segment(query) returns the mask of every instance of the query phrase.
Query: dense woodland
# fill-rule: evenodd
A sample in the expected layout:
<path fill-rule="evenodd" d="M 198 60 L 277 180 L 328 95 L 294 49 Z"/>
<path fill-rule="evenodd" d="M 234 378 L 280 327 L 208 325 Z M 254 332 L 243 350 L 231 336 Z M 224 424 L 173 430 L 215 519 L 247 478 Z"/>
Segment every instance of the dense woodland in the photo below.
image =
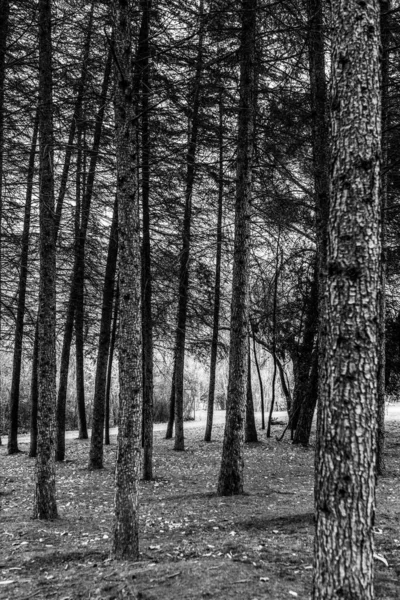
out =
<path fill-rule="evenodd" d="M 166 1 L 0 0 L 0 394 L 2 435 L 8 435 L 8 455 L 19 453 L 18 433 L 30 431 L 29 457 L 36 458 L 34 516 L 43 520 L 57 518 L 55 463 L 66 460 L 65 430 L 77 428 L 82 441 L 91 433 L 87 469 L 101 469 L 110 426 L 119 424 L 112 556 L 138 559 L 138 481 L 153 479 L 153 423 L 163 420 L 175 451 L 185 451 L 185 422 L 200 405 L 208 410 L 204 441 L 213 440 L 213 410 L 226 408 L 226 422 L 217 492 L 220 496 L 241 495 L 247 487 L 243 475 L 243 446 L 270 434 L 273 409 L 285 407 L 289 416 L 286 434 L 299 448 L 308 446 L 318 402 L 316 469 L 316 540 L 313 599 L 373 599 L 373 525 L 376 474 L 385 475 L 384 403 L 397 398 L 400 381 L 400 297 L 398 293 L 399 178 L 398 174 L 400 6 L 389 0 L 280 1 L 242 0 L 241 4 L 227 0 Z M 262 411 L 262 430 L 257 432 L 253 411 Z"/>

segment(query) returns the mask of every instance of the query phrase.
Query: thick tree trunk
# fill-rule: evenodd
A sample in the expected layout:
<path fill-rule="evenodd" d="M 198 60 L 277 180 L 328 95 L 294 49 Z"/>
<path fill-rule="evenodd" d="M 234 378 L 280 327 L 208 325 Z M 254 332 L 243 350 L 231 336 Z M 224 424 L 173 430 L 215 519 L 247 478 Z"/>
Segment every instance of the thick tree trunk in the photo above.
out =
<path fill-rule="evenodd" d="M 175 399 L 176 363 L 175 353 L 174 352 L 173 369 L 171 385 L 171 390 L 169 406 L 169 416 L 166 433 L 165 439 L 172 439 L 173 433 L 173 429 L 175 421 Z"/>
<path fill-rule="evenodd" d="M 252 390 L 251 377 L 251 363 L 250 344 L 249 340 L 248 363 L 247 390 L 246 397 L 246 409 L 245 432 L 245 443 L 251 443 L 258 442 L 258 439 L 255 421 L 254 410 L 254 406 Z"/>
<path fill-rule="evenodd" d="M 95 388 L 93 403 L 91 445 L 90 444 L 89 465 L 89 469 L 99 469 L 103 468 L 103 434 L 105 414 L 105 403 L 107 376 L 107 366 L 109 355 L 111 336 L 111 329 L 113 309 L 113 304 L 117 258 L 118 243 L 117 234 L 117 219 L 118 207 L 116 198 L 114 206 L 113 218 L 110 231 L 110 235 L 103 290 L 103 299 L 96 369 Z"/>
<path fill-rule="evenodd" d="M 39 196 L 40 220 L 40 254 L 38 336 L 38 431 L 33 518 L 52 519 L 57 517 L 55 489 L 54 430 L 56 383 L 56 253 L 54 238 L 53 123 L 52 86 L 51 2 L 51 0 L 39 0 L 39 143 L 40 151 L 39 174 L 40 183 Z"/>
<path fill-rule="evenodd" d="M 136 108 L 132 85 L 132 63 L 130 17 L 130 3 L 125 0 L 113 0 L 114 47 L 116 63 L 115 71 L 116 79 L 115 102 L 118 211 L 119 224 L 118 235 L 120 306 L 119 351 L 119 378 L 120 382 L 119 401 L 118 436 L 115 481 L 115 512 L 112 554 L 115 558 L 137 560 L 139 556 L 138 488 L 141 446 L 141 386 L 142 382 L 141 315 L 141 264 L 139 198 L 137 171 L 137 151 Z"/>
<path fill-rule="evenodd" d="M 148 481 L 153 479 L 153 347 L 152 300 L 151 254 L 149 197 L 150 187 L 150 145 L 149 122 L 150 72 L 150 44 L 149 46 L 151 0 L 143 0 L 142 4 L 143 8 L 141 35 L 140 43 L 142 52 L 142 59 L 139 64 L 141 73 L 142 125 L 142 199 L 143 221 L 142 260 L 142 327 L 143 349 L 143 479 Z"/>
<path fill-rule="evenodd" d="M 60 365 L 60 373 L 57 403 L 57 439 L 56 460 L 61 461 L 65 458 L 65 424 L 66 400 L 68 377 L 70 354 L 77 297 L 82 293 L 84 262 L 84 254 L 93 188 L 99 150 L 111 68 L 111 52 L 109 52 L 106 62 L 101 94 L 101 102 L 96 119 L 92 150 L 90 152 L 90 164 L 82 202 L 82 214 L 79 235 L 76 241 L 76 249 L 68 303 Z M 79 437 L 84 434 L 86 420 L 84 407 L 78 405 L 80 430 Z"/>
<path fill-rule="evenodd" d="M 379 0 L 368 0 L 364 2 L 335 0 L 332 4 L 332 93 L 331 116 L 332 127 L 330 208 L 328 250 L 328 272 L 326 292 L 326 335 L 322 351 L 319 438 L 316 461 L 316 526 L 313 600 L 336 600 L 347 598 L 354 600 L 373 600 L 373 527 L 375 511 L 375 478 L 379 325 L 377 317 L 379 309 L 381 243 L 380 212 L 380 171 L 381 137 Z"/>
<path fill-rule="evenodd" d="M 105 430 L 104 434 L 105 438 L 104 441 L 105 445 L 110 445 L 110 398 L 112 375 L 112 369 L 116 338 L 118 321 L 119 305 L 119 285 L 117 284 L 115 295 L 114 312 L 112 329 L 107 369 L 107 377 L 105 397 Z"/>
<path fill-rule="evenodd" d="M 4 157 L 4 103 L 5 81 L 5 61 L 7 46 L 7 40 L 9 24 L 9 0 L 0 0 L 0 239 L 2 234 L 3 200 L 3 183 L 4 175 L 3 171 Z M 0 243 L 0 342 L 1 340 L 2 326 L 1 328 L 2 312 L 1 300 L 2 292 L 2 248 Z M 0 445 L 2 444 L 0 436 Z"/>
<path fill-rule="evenodd" d="M 237 175 L 235 209 L 235 235 L 232 284 L 231 327 L 227 405 L 226 419 L 221 466 L 219 476 L 218 495 L 231 495 L 243 493 L 244 441 L 244 424 L 247 388 L 248 334 L 249 327 L 248 318 L 250 240 L 251 198 L 252 168 L 254 141 L 255 90 L 255 60 L 256 0 L 243 0 L 241 7 L 242 30 L 241 36 L 238 133 L 237 156 Z"/>
<path fill-rule="evenodd" d="M 383 476 L 386 469 L 384 452 L 385 448 L 385 411 L 386 389 L 385 365 L 386 361 L 386 274 L 386 224 L 387 190 L 388 144 L 389 114 L 389 58 L 390 36 L 390 18 L 389 13 L 391 6 L 391 0 L 381 0 L 380 7 L 381 41 L 382 46 L 381 67 L 382 78 L 381 82 L 382 118 L 382 154 L 381 209 L 382 250 L 381 265 L 381 282 L 379 312 L 380 331 L 379 352 L 377 420 L 377 474 Z"/>
<path fill-rule="evenodd" d="M 215 395 L 216 367 L 217 363 L 219 322 L 220 304 L 221 261 L 222 255 L 222 227 L 223 205 L 224 181 L 224 156 L 223 115 L 223 89 L 221 85 L 219 97 L 219 162 L 218 185 L 218 201 L 217 224 L 217 245 L 215 275 L 214 296 L 213 323 L 210 364 L 210 373 L 206 429 L 205 434 L 204 441 L 210 442 L 211 440 Z"/>
<path fill-rule="evenodd" d="M 16 322 L 15 327 L 13 365 L 10 399 L 10 417 L 8 443 L 8 454 L 12 454 L 18 452 L 18 419 L 22 350 L 24 325 L 26 290 L 27 285 L 28 265 L 29 235 L 30 228 L 31 208 L 35 160 L 38 132 L 39 113 L 37 112 L 35 119 L 30 153 L 28 166 L 27 181 L 27 187 L 25 203 L 24 222 L 21 243 L 20 274 L 19 281 L 19 289 Z"/>
<path fill-rule="evenodd" d="M 195 162 L 197 147 L 197 141 L 199 125 L 200 91 L 203 67 L 204 11 L 204 0 L 200 0 L 199 13 L 199 37 L 193 95 L 190 99 L 188 108 L 189 114 L 189 142 L 186 157 L 187 171 L 186 176 L 185 209 L 182 233 L 182 248 L 180 256 L 180 261 L 176 339 L 175 358 L 176 362 L 175 377 L 175 436 L 174 451 L 184 451 L 184 431 L 183 422 L 184 400 L 184 369 L 186 329 L 188 294 L 191 229 L 192 197 L 195 173 Z"/>

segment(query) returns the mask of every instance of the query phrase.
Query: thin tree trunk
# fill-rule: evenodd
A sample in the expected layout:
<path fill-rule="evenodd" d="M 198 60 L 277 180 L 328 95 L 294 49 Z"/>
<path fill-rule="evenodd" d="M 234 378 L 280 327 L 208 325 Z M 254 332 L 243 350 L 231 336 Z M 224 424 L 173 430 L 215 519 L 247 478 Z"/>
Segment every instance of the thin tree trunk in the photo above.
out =
<path fill-rule="evenodd" d="M 293 439 L 293 444 L 301 444 L 305 447 L 308 447 L 315 409 L 317 403 L 318 389 L 318 346 L 313 353 L 311 364 L 311 369 L 309 374 L 309 378 L 305 396 L 300 409 L 300 413 Z"/>
<path fill-rule="evenodd" d="M 117 261 L 118 241 L 117 237 L 118 215 L 117 197 L 114 206 L 113 218 L 110 231 L 110 235 L 103 290 L 103 299 L 96 369 L 95 388 L 93 403 L 91 445 L 90 444 L 89 465 L 89 469 L 99 469 L 103 468 L 103 434 L 105 415 L 105 402 L 107 378 L 107 365 L 109 358 L 111 337 L 112 335 L 111 329 L 113 310 L 113 302 Z M 107 427 L 108 433 L 108 443 L 109 441 L 109 427 Z"/>
<path fill-rule="evenodd" d="M 82 108 L 84 90 L 85 90 L 87 75 L 87 64 L 89 56 L 93 26 L 93 20 L 94 2 L 92 2 L 89 16 L 89 20 L 86 39 L 83 52 L 82 65 L 82 70 L 73 113 L 70 126 L 68 140 L 65 153 L 63 169 L 56 206 L 54 231 L 55 239 L 55 245 L 57 242 L 63 206 L 67 186 L 70 167 L 77 122 Z M 37 379 L 37 370 L 32 368 L 31 390 L 35 388 Z M 34 351 L 33 361 L 32 366 L 37 365 L 37 356 Z M 33 430 L 38 427 L 31 421 L 31 437 Z M 35 337 L 34 348 L 38 348 L 37 338 Z M 35 329 L 35 336 L 39 335 L 37 326 Z M 36 414 L 33 405 L 32 407 L 32 414 Z M 35 396 L 31 395 L 33 402 Z M 58 423 L 58 415 L 56 418 Z"/>
<path fill-rule="evenodd" d="M 175 354 L 174 352 L 173 369 L 171 387 L 171 392 L 169 406 L 169 416 L 166 433 L 165 439 L 172 439 L 173 434 L 173 430 L 175 419 L 175 391 L 176 361 Z"/>
<path fill-rule="evenodd" d="M 262 420 L 261 429 L 265 430 L 265 414 L 264 395 L 263 384 L 257 355 L 256 348 L 256 343 L 254 335 L 253 336 L 253 351 L 256 367 L 259 382 L 261 402 L 261 418 Z"/>
<path fill-rule="evenodd" d="M 215 275 L 214 298 L 213 321 L 213 326 L 211 348 L 209 389 L 207 415 L 207 421 L 204 441 L 211 442 L 215 396 L 216 368 L 217 364 L 220 303 L 222 240 L 222 221 L 223 211 L 224 175 L 223 166 L 224 152 L 223 145 L 224 141 L 223 130 L 223 89 L 221 85 L 219 97 L 219 162 L 218 185 L 218 202 L 217 225 L 217 245 Z"/>
<path fill-rule="evenodd" d="M 7 48 L 7 41 L 9 25 L 9 0 L 0 0 L 0 341 L 1 343 L 2 325 L 1 327 L 2 315 L 2 305 L 1 301 L 2 293 L 2 231 L 3 205 L 3 183 L 4 175 L 3 171 L 4 167 L 4 95 L 5 89 L 5 59 Z M 0 436 L 0 445 L 2 444 Z"/>
<path fill-rule="evenodd" d="M 113 361 L 116 339 L 118 319 L 119 303 L 119 287 L 117 283 L 115 294 L 114 312 L 112 330 L 110 342 L 109 354 L 107 368 L 107 377 L 105 397 L 105 445 L 110 445 L 110 396 L 112 376 L 112 369 Z"/>
<path fill-rule="evenodd" d="M 37 448 L 38 426 L 37 420 L 38 410 L 38 337 L 38 319 L 36 319 L 32 363 L 31 391 L 30 395 L 31 409 L 30 434 L 30 442 L 29 457 L 33 458 L 37 456 Z"/>
<path fill-rule="evenodd" d="M 149 208 L 150 156 L 149 112 L 150 80 L 150 48 L 149 44 L 151 0 L 142 0 L 143 10 L 141 33 L 141 42 L 143 58 L 139 65 L 141 71 L 142 91 L 141 97 L 142 101 L 142 205 L 143 214 L 142 269 L 142 326 L 143 350 L 143 480 L 150 481 L 153 477 L 153 345 L 152 302 L 151 250 L 150 239 L 150 213 Z"/>
<path fill-rule="evenodd" d="M 373 529 L 375 510 L 378 375 L 380 330 L 378 321 L 381 278 L 380 177 L 381 142 L 380 58 L 379 0 L 367 0 L 361 3 L 352 0 L 348 3 L 332 2 L 332 69 L 330 201 L 326 299 L 326 334 L 322 348 L 319 439 L 316 458 L 316 524 L 313 600 L 337 600 L 347 598 L 354 600 L 370 600 L 374 599 L 373 578 Z"/>
<path fill-rule="evenodd" d="M 387 190 L 388 144 L 389 112 L 389 58 L 390 36 L 390 18 L 389 13 L 391 6 L 391 0 L 381 0 L 380 7 L 381 41 L 382 47 L 381 68 L 382 124 L 382 154 L 381 209 L 382 244 L 381 271 L 381 282 L 379 312 L 380 331 L 379 352 L 377 418 L 377 473 L 380 477 L 385 474 L 386 469 L 384 452 L 385 448 L 385 415 L 386 385 L 385 369 L 386 357 L 386 293 L 385 289 L 386 283 L 386 224 Z"/>
<path fill-rule="evenodd" d="M 13 365 L 10 400 L 10 417 L 8 443 L 8 454 L 13 454 L 18 452 L 18 419 L 20 388 L 20 382 L 22 351 L 24 324 L 26 291 L 27 284 L 28 266 L 29 235 L 30 227 L 31 207 L 35 161 L 38 132 L 39 112 L 37 111 L 35 119 L 30 153 L 28 165 L 26 198 L 25 205 L 24 222 L 21 243 L 20 274 L 19 281 L 19 289 L 17 311 L 15 330 Z"/>
<path fill-rule="evenodd" d="M 70 354 L 75 314 L 76 300 L 83 283 L 82 268 L 84 268 L 84 253 L 91 202 L 100 143 L 111 68 L 111 52 L 109 52 L 106 63 L 101 93 L 101 102 L 96 119 L 92 150 L 90 152 L 90 164 L 82 204 L 82 212 L 80 232 L 78 237 L 71 282 L 70 293 L 68 303 L 60 365 L 60 373 L 57 403 L 57 437 L 56 460 L 61 461 L 65 459 L 65 425 L 66 399 Z M 80 437 L 85 423 L 85 414 L 83 409 L 80 415 Z"/>
<path fill-rule="evenodd" d="M 258 442 L 258 439 L 255 421 L 254 408 L 251 379 L 251 365 L 250 342 L 250 337 L 249 339 L 248 362 L 247 386 L 246 401 L 246 410 L 245 433 L 245 443 L 253 443 Z"/>
<path fill-rule="evenodd" d="M 278 279 L 280 267 L 279 265 L 280 245 L 280 230 L 278 236 L 276 254 L 276 263 L 274 287 L 273 304 L 272 345 L 272 354 L 274 363 L 272 385 L 272 394 L 269 415 L 268 419 L 266 436 L 268 439 L 271 435 L 271 429 L 272 417 L 275 403 L 276 381 L 277 367 L 276 346 L 277 324 L 277 299 Z"/>
<path fill-rule="evenodd" d="M 185 208 L 182 236 L 182 248 L 180 256 L 180 265 L 178 295 L 178 303 L 175 358 L 176 362 L 175 381 L 175 436 L 174 451 L 184 451 L 184 430 L 183 423 L 184 401 L 184 370 L 186 329 L 188 294 L 191 229 L 192 197 L 195 172 L 195 164 L 199 123 L 200 97 L 200 91 L 203 68 L 204 10 L 204 0 L 200 0 L 199 13 L 199 36 L 193 96 L 190 100 L 189 113 L 189 142 L 186 157 L 187 171 L 186 175 Z"/>
<path fill-rule="evenodd" d="M 249 324 L 248 319 L 250 239 L 252 167 L 254 144 L 255 90 L 255 64 L 256 0 L 242 0 L 241 15 L 242 29 L 241 34 L 238 132 L 237 155 L 237 176 L 235 206 L 235 232 L 232 285 L 230 354 L 226 420 L 221 464 L 218 483 L 218 494 L 225 496 L 243 493 L 244 445 L 244 425 L 247 385 L 248 339 Z"/>
<path fill-rule="evenodd" d="M 56 382 L 56 253 L 54 238 L 53 123 L 52 84 L 51 0 L 39 0 L 39 146 L 40 150 L 39 173 L 40 182 L 39 197 L 40 219 L 40 261 L 38 333 L 38 388 L 39 392 L 38 405 L 38 431 L 33 518 L 52 519 L 57 517 L 55 488 L 54 435 L 54 425 Z"/>
<path fill-rule="evenodd" d="M 138 490 L 141 446 L 141 387 L 142 383 L 141 314 L 141 256 L 140 233 L 137 145 L 136 99 L 133 92 L 130 17 L 130 4 L 124 0 L 113 0 L 114 47 L 116 63 L 115 72 L 116 79 L 115 102 L 117 172 L 118 214 L 119 221 L 118 238 L 120 303 L 119 352 L 119 379 L 120 383 L 119 400 L 118 435 L 115 480 L 115 514 L 113 532 L 112 556 L 119 559 L 139 560 Z"/>

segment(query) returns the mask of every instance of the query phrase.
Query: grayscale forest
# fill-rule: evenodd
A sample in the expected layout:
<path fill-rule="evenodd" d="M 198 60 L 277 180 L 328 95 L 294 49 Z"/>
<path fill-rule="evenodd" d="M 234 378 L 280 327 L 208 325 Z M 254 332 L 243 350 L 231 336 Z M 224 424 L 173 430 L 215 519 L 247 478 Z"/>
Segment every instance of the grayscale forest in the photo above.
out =
<path fill-rule="evenodd" d="M 52 599 L 228 599 L 396 600 L 400 590 L 400 402 L 400 237 L 400 76 L 400 2 L 391 0 L 0 0 L 0 597 L 5 600 Z"/>

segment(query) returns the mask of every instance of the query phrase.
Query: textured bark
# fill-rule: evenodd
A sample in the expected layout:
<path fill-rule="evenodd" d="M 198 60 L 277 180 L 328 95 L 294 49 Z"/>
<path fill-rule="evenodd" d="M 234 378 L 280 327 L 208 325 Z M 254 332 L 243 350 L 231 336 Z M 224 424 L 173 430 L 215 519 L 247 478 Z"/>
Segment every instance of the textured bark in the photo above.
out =
<path fill-rule="evenodd" d="M 300 408 L 300 412 L 295 432 L 294 431 L 293 442 L 295 444 L 300 444 L 306 447 L 308 446 L 311 433 L 312 424 L 318 395 L 318 352 L 316 348 L 313 353 L 307 388 Z"/>
<path fill-rule="evenodd" d="M 380 144 L 381 140 L 379 1 L 370 0 L 360 3 L 354 0 L 335 0 L 332 4 L 332 91 L 331 122 L 332 126 L 330 202 L 326 299 L 326 339 L 322 349 L 319 438 L 316 466 L 316 525 L 313 600 L 331 600 L 347 598 L 354 600 L 373 600 L 373 527 L 375 507 L 375 468 L 377 389 L 379 328 L 379 302 L 381 243 L 380 218 Z"/>
<path fill-rule="evenodd" d="M 99 339 L 98 348 L 92 418 L 92 428 L 89 461 L 89 469 L 99 469 L 103 468 L 103 434 L 105 415 L 105 403 L 107 376 L 107 367 L 112 333 L 111 329 L 113 310 L 113 304 L 118 245 L 117 236 L 117 200 L 115 200 L 113 218 L 111 226 L 103 290 L 103 297 Z"/>
<path fill-rule="evenodd" d="M 57 403 L 57 437 L 56 460 L 61 461 L 65 459 L 65 426 L 66 398 L 70 355 L 76 304 L 77 299 L 82 292 L 84 276 L 84 256 L 89 216 L 99 149 L 111 69 L 111 52 L 109 52 L 106 63 L 101 93 L 101 102 L 96 118 L 93 144 L 90 154 L 89 170 L 82 202 L 82 212 L 79 235 L 76 241 L 76 246 L 69 298 L 68 303 L 60 365 L 60 373 Z M 79 418 L 80 430 L 79 437 L 84 436 L 86 419 L 84 407 L 80 406 Z"/>
<path fill-rule="evenodd" d="M 150 76 L 150 48 L 149 44 L 151 0 L 142 0 L 142 23 L 139 42 L 141 59 L 138 63 L 141 74 L 142 126 L 142 200 L 143 222 L 142 261 L 142 326 L 143 348 L 143 479 L 148 481 L 153 479 L 153 346 L 152 301 L 151 253 L 150 234 L 149 186 L 150 180 L 150 149 L 149 116 Z"/>
<path fill-rule="evenodd" d="M 119 305 L 119 286 L 117 285 L 115 296 L 114 310 L 112 330 L 111 336 L 107 370 L 107 377 L 105 399 L 105 437 L 104 441 L 105 445 L 110 445 L 110 436 L 109 432 L 110 426 L 110 397 L 112 373 L 112 369 L 116 338 L 118 321 Z"/>
<path fill-rule="evenodd" d="M 119 401 L 118 435 L 115 480 L 115 515 L 113 533 L 112 555 L 116 558 L 137 560 L 139 556 L 138 487 L 140 467 L 141 437 L 141 386 L 142 382 L 141 315 L 141 261 L 139 203 L 137 172 L 137 137 L 134 96 L 132 86 L 132 62 L 130 16 L 131 5 L 125 0 L 113 0 L 114 49 L 117 66 L 114 71 L 116 78 L 115 104 L 117 172 L 117 185 L 119 216 L 118 241 L 120 306 L 119 351 L 119 378 L 120 382 Z"/>
<path fill-rule="evenodd" d="M 247 391 L 246 396 L 246 410 L 245 433 L 245 443 L 251 443 L 258 442 L 258 439 L 255 421 L 254 410 L 254 406 L 252 390 L 251 377 L 251 364 L 250 345 L 249 341 L 248 362 Z"/>
<path fill-rule="evenodd" d="M 40 151 L 39 174 L 40 246 L 38 337 L 38 430 L 33 517 L 43 519 L 53 519 L 57 517 L 55 489 L 54 433 L 55 399 L 56 391 L 56 251 L 54 239 L 53 125 L 52 107 L 52 54 L 51 31 L 51 0 L 39 0 L 39 145 Z"/>
<path fill-rule="evenodd" d="M 247 388 L 248 348 L 248 332 L 249 328 L 248 317 L 251 197 L 252 168 L 254 140 L 255 88 L 255 42 L 256 20 L 256 0 L 243 0 L 241 8 L 242 29 L 241 33 L 239 103 L 237 157 L 237 174 L 235 208 L 235 231 L 232 288 L 230 353 L 226 419 L 221 466 L 219 476 L 218 495 L 231 495 L 243 493 L 244 441 L 244 424 Z"/>
<path fill-rule="evenodd" d="M 7 39 L 9 24 L 9 0 L 0 0 L 0 236 L 2 232 L 3 204 L 3 181 L 4 177 L 3 170 L 4 140 L 4 103 L 5 81 L 5 59 L 7 47 Z M 0 243 L 0 300 L 2 295 L 2 249 Z M 1 301 L 0 303 L 0 339 L 1 337 L 1 316 L 2 312 Z M 0 446 L 2 444 L 0 436 Z"/>
<path fill-rule="evenodd" d="M 381 224 L 382 246 L 381 269 L 381 283 L 379 309 L 380 336 L 379 347 L 378 390 L 377 415 L 377 474 L 381 476 L 385 474 L 386 469 L 384 452 L 385 448 L 385 416 L 386 382 L 385 369 L 386 359 L 386 295 L 385 291 L 386 283 L 386 217 L 387 199 L 388 131 L 390 122 L 389 115 L 389 58 L 390 36 L 390 19 L 389 12 L 391 8 L 391 0 L 381 0 L 380 4 L 381 42 L 382 46 L 381 67 L 382 79 L 381 84 L 382 120 L 382 164 L 381 187 Z"/>
<path fill-rule="evenodd" d="M 222 86 L 219 97 L 219 161 L 218 184 L 218 201 L 217 224 L 217 245 L 215 275 L 214 296 L 213 323 L 210 364 L 210 373 L 206 427 L 204 441 L 211 442 L 215 394 L 216 367 L 217 363 L 219 322 L 220 304 L 220 295 L 222 244 L 222 217 L 223 213 L 224 171 L 224 147 L 223 124 L 223 105 Z"/>
<path fill-rule="evenodd" d="M 171 390 L 169 406 L 169 416 L 166 433 L 165 439 L 171 439 L 173 435 L 173 430 L 175 419 L 175 386 L 176 364 L 176 359 L 174 353 L 173 369 L 171 385 Z"/>
<path fill-rule="evenodd" d="M 19 285 L 18 300 L 15 330 L 12 379 L 10 397 L 10 414 L 8 444 L 8 454 L 12 454 L 18 452 L 18 418 L 22 351 L 24 324 L 25 307 L 28 267 L 29 234 L 30 228 L 31 207 L 35 160 L 38 132 L 39 113 L 37 112 L 35 119 L 30 153 L 28 165 L 26 198 L 25 201 L 24 222 L 21 243 L 21 251 Z"/>
<path fill-rule="evenodd" d="M 325 346 L 326 326 L 325 291 L 327 272 L 327 240 L 329 205 L 329 144 L 325 143 L 329 139 L 328 112 L 324 41 L 325 37 L 323 13 L 324 4 L 322 0 L 308 0 L 308 44 L 311 106 L 312 118 L 312 141 L 316 219 L 317 272 L 318 294 L 318 350 L 320 354 L 318 360 L 321 365 L 323 358 L 321 354 Z M 319 417 L 317 412 L 317 432 L 319 431 Z M 319 379 L 318 386 L 318 398 L 321 393 Z M 320 436 L 317 433 L 317 447 Z"/>
<path fill-rule="evenodd" d="M 200 90 L 203 68 L 204 12 L 204 0 L 200 0 L 199 13 L 199 37 L 193 95 L 188 105 L 189 117 L 189 142 L 186 157 L 187 170 L 186 174 L 185 207 L 182 235 L 182 246 L 180 257 L 176 338 L 175 357 L 176 362 L 175 375 L 175 436 L 174 451 L 184 451 L 183 405 L 184 397 L 184 370 L 186 329 L 188 294 L 191 229 L 192 197 L 195 174 L 195 163 L 199 123 L 200 97 Z"/>

